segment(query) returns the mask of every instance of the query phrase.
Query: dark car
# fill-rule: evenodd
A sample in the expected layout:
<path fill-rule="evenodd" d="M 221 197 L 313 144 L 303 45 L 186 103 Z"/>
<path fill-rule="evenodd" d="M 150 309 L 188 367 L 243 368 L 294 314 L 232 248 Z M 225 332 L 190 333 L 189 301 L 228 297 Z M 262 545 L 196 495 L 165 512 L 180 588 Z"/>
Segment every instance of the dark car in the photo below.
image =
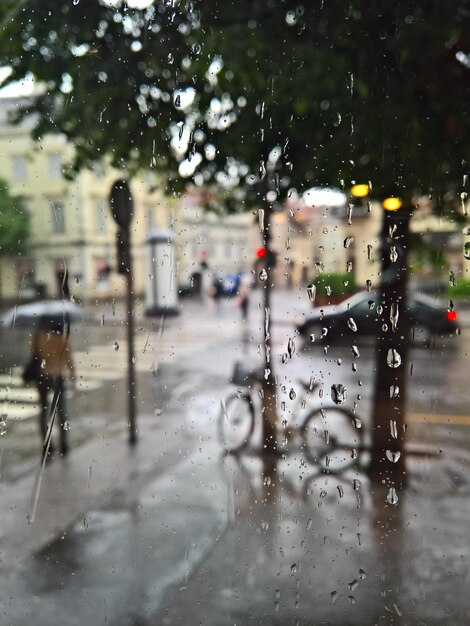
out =
<path fill-rule="evenodd" d="M 311 336 L 313 342 L 329 341 L 343 337 L 351 337 L 359 335 L 366 335 L 377 336 L 380 323 L 377 312 L 377 307 L 379 303 L 379 295 L 366 292 L 360 292 L 338 305 L 321 307 L 313 312 L 302 322 L 297 325 L 298 332 L 305 337 Z M 407 304 L 411 322 L 410 339 L 415 343 L 420 344 L 427 343 L 434 336 L 445 336 L 454 335 L 458 330 L 457 313 L 436 304 L 431 298 L 418 294 L 409 294 Z"/>

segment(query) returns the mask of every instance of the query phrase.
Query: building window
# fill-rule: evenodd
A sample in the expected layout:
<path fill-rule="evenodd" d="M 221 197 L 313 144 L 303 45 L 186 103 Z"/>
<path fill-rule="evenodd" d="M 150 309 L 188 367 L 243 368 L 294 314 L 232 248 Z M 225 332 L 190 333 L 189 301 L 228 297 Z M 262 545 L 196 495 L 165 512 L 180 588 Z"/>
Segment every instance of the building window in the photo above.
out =
<path fill-rule="evenodd" d="M 27 162 L 26 157 L 22 156 L 13 156 L 11 160 L 12 170 L 12 177 L 14 181 L 23 181 L 27 179 Z"/>
<path fill-rule="evenodd" d="M 57 234 L 61 234 L 65 233 L 65 224 L 64 205 L 63 201 L 57 200 L 51 200 L 49 201 L 51 212 L 51 218 L 52 232 Z"/>
<path fill-rule="evenodd" d="M 49 178 L 53 180 L 58 180 L 62 178 L 62 159 L 61 155 L 57 154 L 52 154 L 48 156 L 48 170 Z"/>
<path fill-rule="evenodd" d="M 97 200 L 95 204 L 95 227 L 97 233 L 102 233 L 106 232 L 107 228 L 107 224 L 108 208 L 104 200 Z"/>

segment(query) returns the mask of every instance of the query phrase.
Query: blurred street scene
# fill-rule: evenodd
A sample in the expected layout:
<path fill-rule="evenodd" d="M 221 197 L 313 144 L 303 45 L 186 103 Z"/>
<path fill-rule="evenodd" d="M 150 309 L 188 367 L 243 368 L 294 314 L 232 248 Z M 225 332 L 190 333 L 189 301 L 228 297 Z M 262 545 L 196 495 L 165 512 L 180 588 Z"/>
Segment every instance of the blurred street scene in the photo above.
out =
<path fill-rule="evenodd" d="M 188 299 L 180 316 L 157 323 L 138 317 L 137 346 L 139 444 L 129 451 L 126 441 L 124 310 L 107 304 L 90 310 L 90 323 L 76 327 L 72 336 L 79 382 L 76 392 L 68 391 L 71 455 L 45 467 L 35 522 L 29 526 L 26 518 L 40 455 L 33 391 L 16 385 L 15 374 L 3 374 L 3 412 L 8 416 L 2 451 L 2 595 L 6 623 L 27 623 L 33 614 L 37 623 L 112 623 L 155 624 L 188 623 L 197 615 L 208 624 L 250 622 L 252 615 L 266 615 L 264 623 L 282 623 L 294 614 L 300 623 L 310 623 L 309 614 L 337 624 L 342 615 L 346 623 L 428 624 L 464 622 L 468 613 L 464 594 L 468 576 L 466 568 L 470 446 L 469 418 L 461 362 L 468 350 L 469 330 L 465 327 L 454 345 L 413 349 L 413 390 L 408 407 L 409 489 L 398 493 L 399 507 L 386 503 L 387 489 L 370 485 L 365 473 L 352 470 L 341 476 L 320 475 L 297 448 L 267 467 L 256 456 L 224 457 L 216 433 L 221 400 L 233 388 L 229 383 L 234 361 L 259 363 L 260 293 L 254 292 L 249 323 L 242 324 L 233 299 L 224 298 L 218 310 Z M 352 372 L 350 345 L 332 345 L 325 356 L 322 348 L 305 347 L 297 337 L 294 357 L 278 369 L 286 416 L 291 403 L 287 391 L 317 371 L 325 393 L 340 375 L 352 398 L 361 395 L 357 410 L 368 429 L 373 365 L 371 341 L 362 339 L 356 374 Z M 275 291 L 274 346 L 278 362 L 295 330 L 285 316 L 308 312 L 303 290 Z M 8 371 L 14 372 L 26 348 L 26 332 L 17 332 L 16 350 L 10 353 Z M 447 572 L 460 570 L 459 584 Z"/>

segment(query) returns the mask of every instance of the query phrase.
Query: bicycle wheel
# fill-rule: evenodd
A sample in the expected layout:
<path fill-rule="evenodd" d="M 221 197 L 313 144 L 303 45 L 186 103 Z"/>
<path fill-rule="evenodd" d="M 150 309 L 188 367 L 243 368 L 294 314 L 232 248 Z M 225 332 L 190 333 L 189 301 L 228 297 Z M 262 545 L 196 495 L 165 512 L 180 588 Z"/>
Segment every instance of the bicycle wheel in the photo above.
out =
<path fill-rule="evenodd" d="M 357 428 L 358 419 L 356 415 L 347 409 L 333 406 L 313 410 L 305 419 L 301 427 L 301 433 L 303 438 L 305 455 L 310 463 L 321 466 L 322 471 L 332 473 L 339 473 L 354 465 L 359 453 L 363 448 L 363 428 Z"/>
<path fill-rule="evenodd" d="M 218 420 L 218 430 L 219 440 L 227 452 L 235 452 L 240 450 L 247 446 L 253 433 L 255 422 L 255 416 L 253 404 L 249 394 L 236 394 L 230 395 L 225 401 L 225 405 L 221 409 Z"/>

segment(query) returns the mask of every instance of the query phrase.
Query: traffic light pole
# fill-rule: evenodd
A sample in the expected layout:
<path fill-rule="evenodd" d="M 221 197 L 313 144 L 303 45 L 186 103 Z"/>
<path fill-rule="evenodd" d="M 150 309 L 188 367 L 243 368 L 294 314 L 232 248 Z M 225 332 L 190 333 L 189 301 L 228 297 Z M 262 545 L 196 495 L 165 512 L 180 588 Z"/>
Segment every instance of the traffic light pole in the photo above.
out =
<path fill-rule="evenodd" d="M 370 475 L 377 482 L 382 482 L 390 486 L 403 487 L 406 482 L 405 449 L 406 427 L 406 396 L 408 377 L 408 349 L 410 329 L 407 299 L 409 237 L 409 224 L 411 212 L 404 208 L 399 211 L 393 212 L 384 211 L 381 239 L 381 257 L 382 265 L 379 303 L 382 308 L 378 313 L 379 322 L 376 349 L 376 372 L 372 414 L 372 443 Z"/>
<path fill-rule="evenodd" d="M 136 391 L 135 368 L 134 324 L 134 308 L 133 285 L 133 264 L 129 248 L 128 253 L 128 259 L 126 279 L 126 283 L 127 291 L 126 295 L 127 305 L 127 333 L 128 355 L 128 396 L 129 442 L 133 446 L 137 441 L 136 414 Z"/>
<path fill-rule="evenodd" d="M 264 375 L 262 384 L 263 400 L 262 417 L 262 439 L 263 453 L 270 454 L 277 452 L 276 430 L 277 418 L 277 399 L 276 380 L 273 367 L 271 348 L 272 348 L 271 335 L 271 301 L 274 264 L 274 255 L 271 246 L 271 227 L 272 207 L 267 201 L 264 206 L 263 241 L 266 252 L 264 259 L 264 265 L 267 276 L 262 287 L 264 294 L 264 339 L 263 343 L 264 361 Z"/>
<path fill-rule="evenodd" d="M 133 286 L 133 272 L 130 239 L 130 227 L 133 215 L 133 202 L 132 193 L 126 180 L 117 180 L 113 186 L 109 199 L 111 212 L 118 226 L 117 239 L 117 271 L 126 277 L 127 336 L 128 350 L 128 412 L 129 444 L 134 445 L 137 441 L 136 412 L 135 404 L 136 394 L 134 339 L 134 309 Z"/>

